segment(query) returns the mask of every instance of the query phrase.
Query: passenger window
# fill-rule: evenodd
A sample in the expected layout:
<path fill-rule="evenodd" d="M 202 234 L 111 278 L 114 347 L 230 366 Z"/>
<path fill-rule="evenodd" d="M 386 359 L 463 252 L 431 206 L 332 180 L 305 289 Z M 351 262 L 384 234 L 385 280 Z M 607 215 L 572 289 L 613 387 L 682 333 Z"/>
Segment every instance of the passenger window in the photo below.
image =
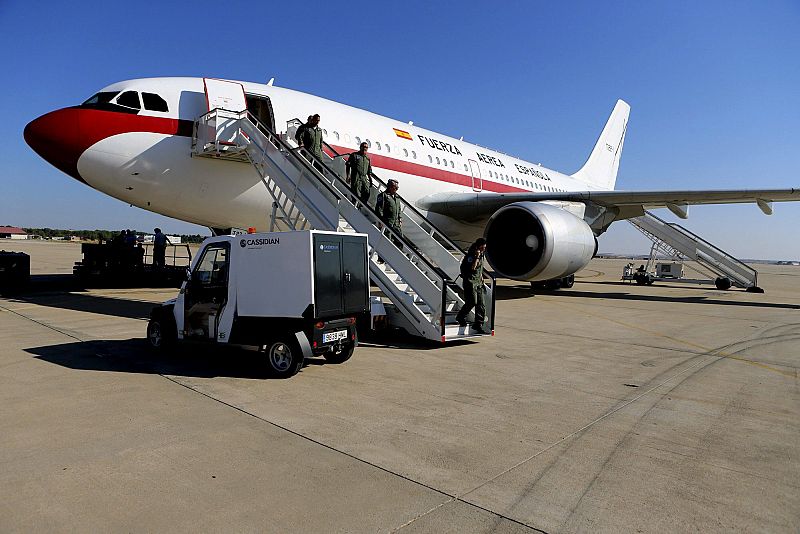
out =
<path fill-rule="evenodd" d="M 333 133 L 336 140 L 339 140 L 340 138 L 339 132 L 335 131 Z"/>
<path fill-rule="evenodd" d="M 141 109 L 138 92 L 133 91 L 126 91 L 121 94 L 117 99 L 117 104 L 128 108 L 139 110 Z"/>
<path fill-rule="evenodd" d="M 454 168 L 455 165 L 453 161 L 451 160 L 450 159 L 450 164 L 451 168 Z"/>
<path fill-rule="evenodd" d="M 440 164 L 440 158 L 438 157 L 436 157 L 436 163 L 439 164 Z"/>
<path fill-rule="evenodd" d="M 429 162 L 432 163 L 433 163 L 433 159 L 431 155 L 428 155 Z"/>
<path fill-rule="evenodd" d="M 385 148 L 388 154 L 389 153 L 391 152 L 390 146 L 387 143 L 385 146 Z"/>
<path fill-rule="evenodd" d="M 356 136 L 355 138 L 356 144 L 360 149 L 361 141 L 360 137 Z"/>
<path fill-rule="evenodd" d="M 415 151 L 412 151 L 412 155 L 413 159 L 417 159 L 417 156 Z"/>
<path fill-rule="evenodd" d="M 409 154 L 407 149 L 403 149 L 404 156 L 407 157 L 408 157 Z"/>
<path fill-rule="evenodd" d="M 371 140 L 367 139 L 363 142 L 366 142 L 369 149 L 370 147 L 371 149 L 372 145 Z"/>
<path fill-rule="evenodd" d="M 381 143 L 378 141 L 376 141 L 376 147 L 379 152 L 381 149 Z"/>
<path fill-rule="evenodd" d="M 345 133 L 344 136 L 345 141 L 346 143 L 350 143 L 351 139 L 350 135 Z"/>
<path fill-rule="evenodd" d="M 468 167 L 467 164 L 464 164 L 464 167 L 465 171 L 468 171 Z"/>
<path fill-rule="evenodd" d="M 152 93 L 142 92 L 142 99 L 145 109 L 150 111 L 163 112 L 168 112 L 168 106 L 165 100 L 160 96 L 156 94 Z"/>
<path fill-rule="evenodd" d="M 323 136 L 326 136 L 327 138 L 328 133 L 326 129 L 322 129 Z"/>

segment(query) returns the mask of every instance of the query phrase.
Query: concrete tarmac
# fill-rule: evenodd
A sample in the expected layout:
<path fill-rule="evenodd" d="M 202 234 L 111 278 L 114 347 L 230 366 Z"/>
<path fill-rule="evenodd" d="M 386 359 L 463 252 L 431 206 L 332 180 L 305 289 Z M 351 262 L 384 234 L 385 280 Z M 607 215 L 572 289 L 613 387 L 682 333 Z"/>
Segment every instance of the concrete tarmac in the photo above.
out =
<path fill-rule="evenodd" d="M 624 261 L 597 259 L 581 272 L 573 289 L 541 293 L 505 280 L 499 287 L 496 337 L 437 349 L 403 340 L 391 346 L 364 343 L 349 362 L 337 366 L 314 360 L 291 380 L 263 379 L 256 352 L 188 350 L 153 356 L 143 342 L 151 304 L 175 296 L 170 289 L 102 289 L 30 293 L 0 300 L 0 532 L 124 531 L 407 532 L 798 532 L 800 522 L 800 267 L 757 266 L 766 295 L 675 284 L 636 286 L 618 282 Z M 38 243 L 31 249 L 33 273 L 68 273 L 74 260 L 69 244 Z M 0 248 L 22 250 L 15 242 Z"/>

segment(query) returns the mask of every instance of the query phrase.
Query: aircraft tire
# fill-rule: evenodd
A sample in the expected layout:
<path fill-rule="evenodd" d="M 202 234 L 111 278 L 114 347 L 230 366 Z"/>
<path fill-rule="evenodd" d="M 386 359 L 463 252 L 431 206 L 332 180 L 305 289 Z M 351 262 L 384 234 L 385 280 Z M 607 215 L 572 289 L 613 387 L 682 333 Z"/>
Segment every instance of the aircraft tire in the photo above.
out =
<path fill-rule="evenodd" d="M 575 278 L 574 274 L 561 279 L 561 287 L 567 289 L 569 289 L 573 287 L 575 282 Z"/>
<path fill-rule="evenodd" d="M 731 285 L 731 281 L 729 278 L 725 277 L 718 277 L 715 281 L 715 285 L 717 289 L 722 290 L 726 290 L 730 289 Z"/>

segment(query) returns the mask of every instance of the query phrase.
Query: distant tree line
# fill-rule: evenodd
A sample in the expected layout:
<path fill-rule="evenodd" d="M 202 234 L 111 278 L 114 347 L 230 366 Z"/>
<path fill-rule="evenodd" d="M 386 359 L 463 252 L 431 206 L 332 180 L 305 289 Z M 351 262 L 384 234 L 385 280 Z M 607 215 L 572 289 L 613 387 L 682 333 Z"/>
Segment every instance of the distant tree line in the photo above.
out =
<path fill-rule="evenodd" d="M 96 241 L 101 239 L 105 241 L 110 240 L 119 233 L 119 231 L 103 230 L 99 229 L 91 230 L 67 230 L 47 228 L 22 228 L 30 235 L 36 235 L 46 239 L 56 238 L 67 238 L 71 236 L 76 236 L 83 240 L 92 241 Z M 207 236 L 196 234 L 192 235 L 180 235 L 183 243 L 201 243 Z M 152 234 L 152 232 L 143 232 L 136 230 L 132 230 L 139 236 Z"/>

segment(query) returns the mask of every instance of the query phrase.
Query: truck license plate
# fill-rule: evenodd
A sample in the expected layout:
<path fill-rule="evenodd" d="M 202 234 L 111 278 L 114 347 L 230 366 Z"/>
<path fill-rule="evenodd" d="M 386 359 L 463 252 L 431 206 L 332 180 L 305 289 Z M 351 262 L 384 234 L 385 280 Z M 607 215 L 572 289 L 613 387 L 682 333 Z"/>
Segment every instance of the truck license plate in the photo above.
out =
<path fill-rule="evenodd" d="M 338 331 L 323 333 L 323 343 L 327 343 L 335 341 L 342 340 L 347 338 L 347 330 L 338 330 Z"/>

